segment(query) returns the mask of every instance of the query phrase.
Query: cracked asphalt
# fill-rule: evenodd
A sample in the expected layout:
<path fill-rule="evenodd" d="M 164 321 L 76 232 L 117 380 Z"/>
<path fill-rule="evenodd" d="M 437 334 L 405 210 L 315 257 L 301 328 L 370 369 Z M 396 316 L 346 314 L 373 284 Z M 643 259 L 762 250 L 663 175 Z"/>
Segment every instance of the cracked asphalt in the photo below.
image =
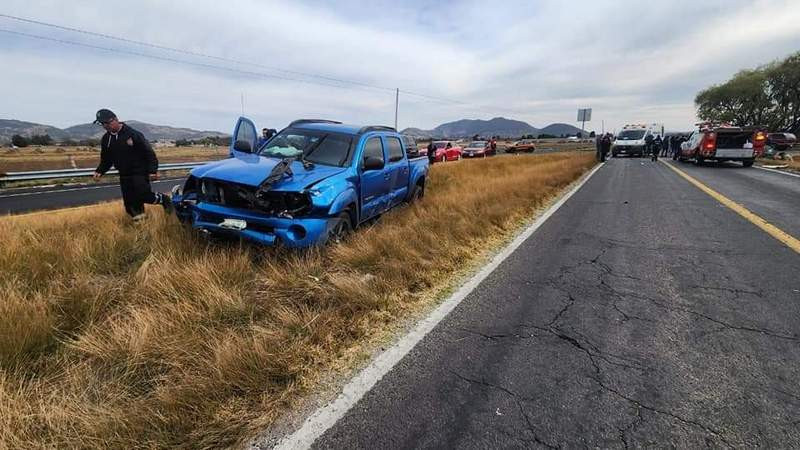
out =
<path fill-rule="evenodd" d="M 800 256 L 684 180 L 666 166 L 641 159 L 611 159 L 529 239 L 503 263 L 333 427 L 314 443 L 316 448 L 534 448 L 738 447 L 800 448 Z M 728 169 L 706 175 L 706 168 L 690 173 L 734 200 L 759 206 L 762 217 L 780 223 L 800 211 L 800 196 L 780 195 L 785 204 L 775 211 L 767 190 L 746 190 L 746 182 L 771 183 L 779 189 L 797 189 L 797 180 L 777 174 Z"/>

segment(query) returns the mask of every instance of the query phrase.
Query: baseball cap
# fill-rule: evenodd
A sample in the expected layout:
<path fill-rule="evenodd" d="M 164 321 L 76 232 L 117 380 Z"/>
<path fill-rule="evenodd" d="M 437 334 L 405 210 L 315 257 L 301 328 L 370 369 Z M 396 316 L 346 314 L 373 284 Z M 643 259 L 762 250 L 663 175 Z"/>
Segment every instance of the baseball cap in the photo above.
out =
<path fill-rule="evenodd" d="M 109 121 L 117 117 L 111 110 L 107 109 L 101 109 L 96 112 L 96 120 L 92 123 L 104 123 Z"/>

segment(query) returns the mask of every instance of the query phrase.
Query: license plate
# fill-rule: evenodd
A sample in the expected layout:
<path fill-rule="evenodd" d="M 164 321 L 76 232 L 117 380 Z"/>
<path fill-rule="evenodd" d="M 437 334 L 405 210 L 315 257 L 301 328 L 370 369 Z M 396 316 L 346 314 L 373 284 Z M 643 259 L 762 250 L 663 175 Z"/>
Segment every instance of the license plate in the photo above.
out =
<path fill-rule="evenodd" d="M 470 156 L 474 156 L 474 153 L 473 152 L 469 152 L 468 155 Z"/>
<path fill-rule="evenodd" d="M 245 220 L 228 218 L 226 218 L 218 225 L 222 228 L 236 230 L 242 230 L 246 228 L 247 224 Z"/>

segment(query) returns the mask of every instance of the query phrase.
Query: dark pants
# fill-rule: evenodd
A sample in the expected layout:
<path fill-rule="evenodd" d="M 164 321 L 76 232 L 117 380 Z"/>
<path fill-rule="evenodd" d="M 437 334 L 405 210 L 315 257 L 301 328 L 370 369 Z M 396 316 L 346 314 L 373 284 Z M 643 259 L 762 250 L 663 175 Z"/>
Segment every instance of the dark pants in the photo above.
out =
<path fill-rule="evenodd" d="M 133 217 L 144 213 L 144 204 L 154 204 L 159 202 L 159 196 L 152 191 L 148 175 L 131 175 L 129 176 L 120 176 L 120 185 L 125 209 L 128 214 Z"/>

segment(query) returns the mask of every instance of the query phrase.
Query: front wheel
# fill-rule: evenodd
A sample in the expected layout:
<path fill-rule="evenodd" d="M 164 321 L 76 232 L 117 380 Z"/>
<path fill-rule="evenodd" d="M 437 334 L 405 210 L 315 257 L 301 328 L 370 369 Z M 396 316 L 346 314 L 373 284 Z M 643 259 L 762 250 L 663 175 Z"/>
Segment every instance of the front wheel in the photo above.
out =
<path fill-rule="evenodd" d="M 330 244 L 337 244 L 342 242 L 348 235 L 352 233 L 352 223 L 350 214 L 346 211 L 339 214 L 336 223 L 330 231 L 327 243 Z"/>
<path fill-rule="evenodd" d="M 447 157 L 446 154 L 444 155 L 442 155 L 441 162 L 443 163 L 447 161 Z"/>

